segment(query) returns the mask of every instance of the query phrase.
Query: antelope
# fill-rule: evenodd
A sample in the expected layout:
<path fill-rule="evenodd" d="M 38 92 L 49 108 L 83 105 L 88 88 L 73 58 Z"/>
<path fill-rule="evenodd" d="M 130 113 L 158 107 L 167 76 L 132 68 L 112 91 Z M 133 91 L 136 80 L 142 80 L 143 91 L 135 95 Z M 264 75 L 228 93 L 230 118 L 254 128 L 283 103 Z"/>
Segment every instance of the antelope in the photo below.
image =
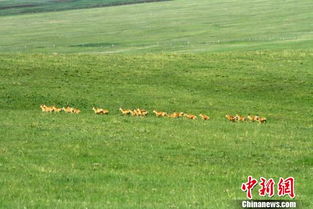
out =
<path fill-rule="evenodd" d="M 61 112 L 62 110 L 62 108 L 58 108 L 54 106 L 52 106 L 53 112 Z"/>
<path fill-rule="evenodd" d="M 193 120 L 197 118 L 197 116 L 190 114 L 184 114 L 185 117 L 189 119 L 192 119 Z"/>
<path fill-rule="evenodd" d="M 96 115 L 97 114 L 108 114 L 109 112 L 109 110 L 98 108 L 94 108 L 93 106 L 93 109 Z"/>
<path fill-rule="evenodd" d="M 259 121 L 257 120 L 261 117 L 257 116 L 252 116 L 248 115 L 247 117 L 250 121 L 254 122 L 255 121 Z"/>
<path fill-rule="evenodd" d="M 108 114 L 109 112 L 110 111 L 106 109 L 102 109 L 102 114 Z"/>
<path fill-rule="evenodd" d="M 79 114 L 81 111 L 79 109 L 75 108 L 73 108 L 72 113 Z"/>
<path fill-rule="evenodd" d="M 73 113 L 74 109 L 75 108 L 68 107 L 64 108 L 63 106 L 62 110 L 67 113 Z"/>
<path fill-rule="evenodd" d="M 92 109 L 96 114 L 100 113 L 100 109 L 93 107 Z"/>
<path fill-rule="evenodd" d="M 45 106 L 45 112 L 54 112 L 54 111 L 53 107 L 51 107 Z"/>
<path fill-rule="evenodd" d="M 132 115 L 135 116 L 146 116 L 148 113 L 146 110 L 137 108 L 138 109 L 134 109 L 132 112 Z"/>
<path fill-rule="evenodd" d="M 227 115 L 224 116 L 230 121 L 235 122 L 236 120 L 235 116 Z"/>
<path fill-rule="evenodd" d="M 40 105 L 40 107 L 42 111 L 42 112 L 46 112 L 46 110 L 47 106 L 45 105 Z"/>
<path fill-rule="evenodd" d="M 257 121 L 260 123 L 264 123 L 268 120 L 264 117 L 258 117 Z"/>
<path fill-rule="evenodd" d="M 131 115 L 134 116 L 139 116 L 141 114 L 137 111 L 139 110 L 133 109 L 135 110 L 131 111 Z"/>
<path fill-rule="evenodd" d="M 200 117 L 204 120 L 209 120 L 210 119 L 209 116 L 208 116 L 204 114 L 199 114 Z"/>
<path fill-rule="evenodd" d="M 146 116 L 148 113 L 149 112 L 143 109 L 139 109 L 141 117 L 142 116 Z"/>
<path fill-rule="evenodd" d="M 241 116 L 237 114 L 236 113 L 235 120 L 240 121 L 245 121 L 245 117 L 243 116 Z"/>
<path fill-rule="evenodd" d="M 168 114 L 165 112 L 158 112 L 155 110 L 153 110 L 153 111 L 157 117 L 164 117 Z"/>
<path fill-rule="evenodd" d="M 172 118 L 176 118 L 180 117 L 179 113 L 174 112 L 174 113 L 167 115 L 168 117 Z"/>
<path fill-rule="evenodd" d="M 248 115 L 247 118 L 248 120 L 253 122 L 254 120 L 254 116 L 252 116 Z"/>
<path fill-rule="evenodd" d="M 121 108 L 119 108 L 119 109 L 123 115 L 127 115 L 132 113 L 132 111 L 127 109 L 125 110 L 124 110 Z"/>
<path fill-rule="evenodd" d="M 260 118 L 260 116 L 254 116 L 254 121 L 258 121 Z"/>

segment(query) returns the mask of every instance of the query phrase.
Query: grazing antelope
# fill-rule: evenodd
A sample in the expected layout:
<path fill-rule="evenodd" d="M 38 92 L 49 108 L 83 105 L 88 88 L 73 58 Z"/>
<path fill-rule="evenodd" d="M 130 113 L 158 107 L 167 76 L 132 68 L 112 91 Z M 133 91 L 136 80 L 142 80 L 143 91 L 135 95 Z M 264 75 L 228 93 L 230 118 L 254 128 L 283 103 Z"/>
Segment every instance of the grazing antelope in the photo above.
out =
<path fill-rule="evenodd" d="M 82 111 L 77 108 L 73 108 L 72 113 L 78 114 Z"/>
<path fill-rule="evenodd" d="M 204 120 L 209 120 L 210 119 L 209 116 L 208 116 L 204 114 L 199 114 L 200 117 Z"/>
<path fill-rule="evenodd" d="M 190 114 L 184 114 L 185 117 L 189 119 L 192 119 L 193 120 L 197 118 L 197 116 Z"/>
<path fill-rule="evenodd" d="M 252 116 L 248 115 L 247 118 L 249 121 L 253 122 L 254 120 L 254 116 Z"/>
<path fill-rule="evenodd" d="M 102 109 L 102 114 L 108 114 L 109 112 L 110 111 L 106 109 Z"/>
<path fill-rule="evenodd" d="M 261 117 L 257 116 L 252 116 L 248 115 L 247 117 L 249 121 L 254 122 L 255 121 L 259 121 L 257 120 Z"/>
<path fill-rule="evenodd" d="M 51 106 L 41 105 L 40 106 L 40 107 L 43 113 L 44 112 L 58 112 L 62 111 L 62 108 L 58 108 L 54 106 L 50 107 Z"/>
<path fill-rule="evenodd" d="M 62 108 L 58 108 L 54 106 L 52 106 L 53 112 L 61 112 L 62 110 Z"/>
<path fill-rule="evenodd" d="M 258 116 L 254 116 L 254 121 L 258 121 L 260 118 L 260 116 L 256 115 Z"/>
<path fill-rule="evenodd" d="M 137 110 L 135 109 L 131 111 L 131 115 L 134 116 L 139 116 L 139 114 Z"/>
<path fill-rule="evenodd" d="M 264 117 L 258 117 L 257 121 L 260 123 L 264 123 L 268 120 Z"/>
<path fill-rule="evenodd" d="M 45 106 L 45 112 L 54 112 L 54 111 L 53 107 Z"/>
<path fill-rule="evenodd" d="M 140 116 L 140 114 L 138 110 L 136 109 L 132 110 L 132 114 L 131 112 L 132 116 Z"/>
<path fill-rule="evenodd" d="M 92 109 L 94 110 L 95 114 L 108 114 L 109 112 L 109 110 L 98 108 L 93 107 Z"/>
<path fill-rule="evenodd" d="M 179 117 L 183 117 L 184 116 L 184 112 L 179 112 L 178 115 Z"/>
<path fill-rule="evenodd" d="M 153 111 L 157 117 L 163 117 L 167 116 L 167 113 L 165 112 L 158 112 L 155 110 L 153 110 Z"/>
<path fill-rule="evenodd" d="M 40 107 L 42 111 L 42 112 L 46 112 L 46 110 L 47 106 L 45 105 L 40 105 Z"/>
<path fill-rule="evenodd" d="M 174 113 L 167 115 L 168 117 L 173 118 L 179 118 L 180 117 L 179 113 L 174 112 Z"/>
<path fill-rule="evenodd" d="M 172 113 L 177 115 L 177 117 L 183 117 L 184 115 L 184 113 L 182 112 L 178 112 L 180 113 L 174 112 L 176 113 Z"/>
<path fill-rule="evenodd" d="M 237 114 L 236 113 L 235 120 L 240 121 L 245 121 L 246 120 L 244 116 L 241 116 Z"/>
<path fill-rule="evenodd" d="M 148 113 L 149 112 L 143 109 L 139 109 L 141 117 L 142 116 L 146 116 Z"/>
<path fill-rule="evenodd" d="M 127 110 L 129 111 L 129 115 L 134 116 L 135 116 L 135 112 L 134 114 L 133 110 Z"/>
<path fill-rule="evenodd" d="M 131 112 L 132 116 L 146 116 L 148 114 L 148 110 L 147 112 L 146 110 L 137 108 L 138 109 L 135 109 Z"/>
<path fill-rule="evenodd" d="M 125 110 L 121 108 L 119 108 L 119 109 L 123 115 L 128 115 L 132 113 L 132 111 L 128 109 L 125 109 Z"/>
<path fill-rule="evenodd" d="M 226 118 L 230 121 L 235 122 L 236 120 L 235 116 L 229 115 L 225 115 Z"/>
<path fill-rule="evenodd" d="M 75 108 L 68 107 L 64 108 L 63 106 L 62 110 L 67 113 L 73 113 L 74 109 Z"/>
<path fill-rule="evenodd" d="M 147 116 L 148 114 L 147 110 L 146 112 L 141 112 L 141 116 Z"/>
<path fill-rule="evenodd" d="M 100 111 L 101 113 L 101 109 L 93 107 L 92 109 L 95 113 L 96 114 L 101 114 Z"/>

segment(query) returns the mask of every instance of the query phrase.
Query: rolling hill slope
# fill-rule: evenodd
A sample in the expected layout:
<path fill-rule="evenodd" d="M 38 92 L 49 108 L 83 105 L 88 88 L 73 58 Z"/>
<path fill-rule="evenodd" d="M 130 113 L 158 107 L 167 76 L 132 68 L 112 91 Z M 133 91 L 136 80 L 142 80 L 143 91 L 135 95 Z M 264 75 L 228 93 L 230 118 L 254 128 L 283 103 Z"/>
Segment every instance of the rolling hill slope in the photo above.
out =
<path fill-rule="evenodd" d="M 235 208 L 235 200 L 246 199 L 246 194 L 239 189 L 248 176 L 279 179 L 291 176 L 296 179 L 296 200 L 301 201 L 303 209 L 312 208 L 313 184 L 312 169 L 313 125 L 313 44 L 313 4 L 311 0 L 250 0 L 174 0 L 154 3 L 30 14 L 7 15 L 0 17 L 0 209 L 15 208 L 101 209 L 176 208 L 203 208 L 222 209 Z M 154 109 L 161 111 L 209 115 L 211 119 L 207 121 L 182 118 L 158 118 L 151 114 Z M 231 122 L 226 120 L 225 114 L 257 114 L 268 118 L 265 124 L 250 122 Z M 76 107 L 81 110 L 81 114 L 42 113 L 39 104 Z M 146 117 L 121 116 L 119 108 L 145 108 L 151 113 Z M 110 109 L 109 115 L 95 115 L 92 106 Z M 87 1 L 62 2 L 72 10 L 78 2 L 82 3 Z M 27 1 L 14 1 L 0 0 L 0 4 L 21 3 Z M 255 199 L 268 199 L 258 196 L 258 189 L 253 189 Z M 270 199 L 291 200 L 277 195 Z"/>
<path fill-rule="evenodd" d="M 313 42 L 313 5 L 311 0 L 295 1 L 279 0 L 275 1 L 265 0 L 254 0 L 247 3 L 243 0 L 234 1 L 200 0 L 196 1 L 186 0 L 174 1 L 132 5 L 104 8 L 67 11 L 4 17 L 0 17 L 0 53 L 14 53 L 18 52 L 37 53 L 75 53 L 79 52 L 86 53 L 136 53 L 159 52 L 192 52 L 265 49 L 303 49 L 312 48 Z"/>
<path fill-rule="evenodd" d="M 34 13 L 56 11 L 78 9 L 98 7 L 114 6 L 128 4 L 145 3 L 150 2 L 161 1 L 163 0 L 14 0 L 2 0 L 0 3 L 0 16 L 7 15 L 15 15 L 29 13 Z"/>
<path fill-rule="evenodd" d="M 304 208 L 312 208 L 313 185 L 312 168 L 313 127 L 312 100 L 313 90 L 312 81 L 313 52 L 292 50 L 282 52 L 232 52 L 202 55 L 152 54 L 144 55 L 1 55 L 0 60 L 0 146 L 0 208 L 96 208 L 136 209 L 141 208 L 235 208 L 235 200 L 246 198 L 239 186 L 248 176 L 274 178 L 293 176 L 296 180 L 296 200 L 303 201 Z M 153 109 L 171 112 L 204 113 L 212 117 L 209 121 L 185 119 L 158 118 L 151 114 Z M 225 114 L 259 114 L 268 118 L 267 124 L 247 122 L 231 123 L 224 118 Z M 81 114 L 51 113 L 42 113 L 39 104 L 63 106 L 69 105 L 82 109 Z M 151 113 L 146 117 L 121 116 L 118 107 L 129 108 L 145 108 Z M 109 116 L 95 115 L 92 110 L 93 106 L 110 109 Z M 255 199 L 260 198 L 256 188 L 253 192 Z M 275 195 L 274 199 L 283 199 Z"/>

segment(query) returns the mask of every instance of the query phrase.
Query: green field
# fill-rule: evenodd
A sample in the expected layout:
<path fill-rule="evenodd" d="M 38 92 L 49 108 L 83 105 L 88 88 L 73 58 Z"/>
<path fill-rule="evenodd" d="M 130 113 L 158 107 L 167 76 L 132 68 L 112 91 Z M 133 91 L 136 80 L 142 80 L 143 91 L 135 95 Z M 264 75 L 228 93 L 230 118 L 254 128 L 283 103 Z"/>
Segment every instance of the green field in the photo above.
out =
<path fill-rule="evenodd" d="M 313 45 L 313 4 L 311 0 L 292 1 L 278 0 L 273 1 L 267 0 L 255 0 L 245 4 L 245 0 L 233 1 L 208 0 L 199 0 L 195 3 L 190 0 L 173 1 L 90 9 L 0 17 L 0 53 L 51 53 L 55 52 L 64 53 L 149 53 L 175 52 L 188 53 L 212 51 L 227 51 L 231 50 L 242 51 L 251 50 L 312 49 Z"/>
<path fill-rule="evenodd" d="M 235 1 L 174 0 L 173 1 L 65 11 L 10 15 L 0 16 L 0 208 L 59 208 L 63 209 L 142 208 L 235 208 L 235 200 L 247 198 L 239 188 L 248 176 L 274 178 L 294 176 L 296 180 L 296 200 L 300 200 L 305 208 L 313 208 L 313 155 L 313 114 L 312 110 L 313 98 L 313 4 L 310 0 L 296 1 L 271 0 Z M 118 111 L 118 107 L 165 111 L 170 112 L 205 113 L 211 117 L 210 121 L 166 118 L 122 116 Z M 268 121 L 264 124 L 246 122 L 234 123 L 227 121 L 224 115 L 235 114 L 257 114 L 267 117 Z M 82 109 L 82 114 L 42 113 L 39 104 L 63 106 L 69 105 Z M 93 106 L 106 108 L 111 111 L 108 116 L 95 115 L 92 110 Z M 256 199 L 260 199 L 255 188 L 253 194 Z"/>
<path fill-rule="evenodd" d="M 54 11 L 71 10 L 78 9 L 91 8 L 100 7 L 115 6 L 127 4 L 131 4 L 151 2 L 162 1 L 167 1 L 165 0 L 0 0 L 0 16 L 9 15 L 15 15 L 31 13 L 47 12 Z"/>

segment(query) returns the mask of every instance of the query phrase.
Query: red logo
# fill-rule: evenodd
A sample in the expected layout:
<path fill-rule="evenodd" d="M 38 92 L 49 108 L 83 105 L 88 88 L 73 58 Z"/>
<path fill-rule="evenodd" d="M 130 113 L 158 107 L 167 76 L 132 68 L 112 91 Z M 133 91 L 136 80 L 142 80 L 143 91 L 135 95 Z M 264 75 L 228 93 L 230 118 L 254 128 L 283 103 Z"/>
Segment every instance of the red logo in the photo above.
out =
<path fill-rule="evenodd" d="M 242 184 L 241 189 L 242 191 L 247 193 L 247 198 L 252 199 L 252 192 L 256 185 L 259 183 L 260 189 L 258 190 L 259 192 L 259 196 L 263 196 L 273 197 L 275 194 L 275 182 L 273 178 L 267 179 L 263 177 L 260 178 L 260 182 L 256 181 L 258 180 L 252 177 L 253 176 L 248 176 L 248 181 Z M 289 177 L 285 179 L 281 177 L 279 179 L 279 183 L 277 184 L 278 196 L 282 196 L 289 195 L 290 198 L 294 198 L 295 196 L 294 182 L 294 178 L 293 177 Z"/>
<path fill-rule="evenodd" d="M 255 186 L 256 186 L 258 181 L 251 176 L 248 177 L 248 182 L 242 184 L 241 189 L 242 191 L 247 192 L 247 197 L 250 199 L 252 199 L 252 191 Z"/>
<path fill-rule="evenodd" d="M 278 195 L 281 196 L 289 195 L 290 198 L 294 198 L 295 197 L 294 186 L 294 179 L 293 177 L 289 177 L 285 179 L 284 179 L 280 177 L 278 185 Z"/>
<path fill-rule="evenodd" d="M 274 194 L 275 193 L 274 188 L 275 183 L 273 179 L 271 178 L 267 181 L 265 178 L 261 177 L 260 179 L 261 181 L 259 185 L 261 186 L 261 189 L 259 189 L 259 195 L 262 196 L 269 195 L 267 196 L 272 197 Z"/>

